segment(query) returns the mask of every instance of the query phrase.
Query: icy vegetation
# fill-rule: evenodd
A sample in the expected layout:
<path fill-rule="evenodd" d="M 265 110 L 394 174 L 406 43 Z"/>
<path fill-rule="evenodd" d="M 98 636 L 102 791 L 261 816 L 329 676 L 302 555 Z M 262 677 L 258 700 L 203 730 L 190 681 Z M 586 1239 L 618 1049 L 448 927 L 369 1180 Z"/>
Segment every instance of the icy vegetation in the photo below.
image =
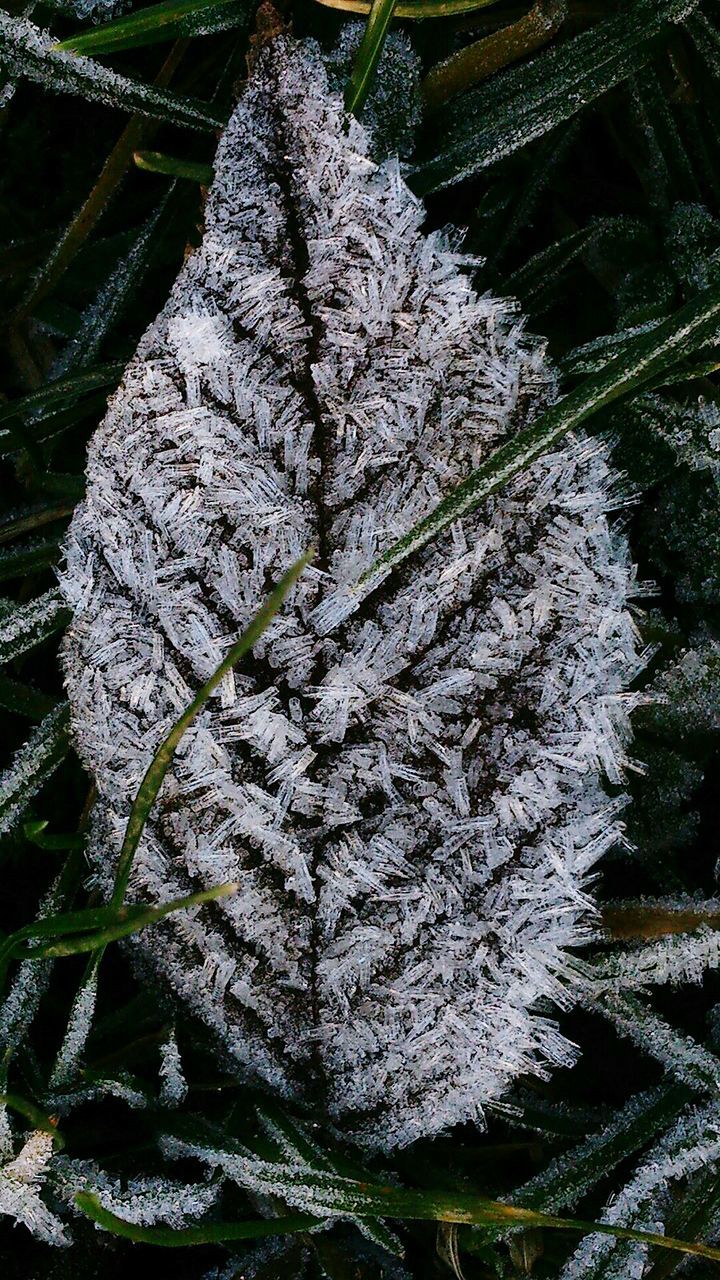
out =
<path fill-rule="evenodd" d="M 237 1073 L 258 1075 L 279 1093 L 318 1100 L 345 1130 L 370 1147 L 390 1148 L 481 1114 L 517 1075 L 572 1062 L 573 1051 L 546 1010 L 571 998 L 577 968 L 568 951 L 593 935 L 587 875 L 618 837 L 621 800 L 607 798 L 602 779 L 621 784 L 633 697 L 624 692 L 640 661 L 627 604 L 634 581 L 624 542 L 607 524 L 613 481 L 602 442 L 572 436 L 364 597 L 353 586 L 381 550 L 434 508 L 437 500 L 554 395 L 554 376 L 511 303 L 474 293 L 458 253 L 442 237 L 421 235 L 424 211 L 391 161 L 377 168 L 365 129 L 346 119 L 314 46 L 280 39 L 266 49 L 220 144 L 202 245 L 186 262 L 165 308 L 145 335 L 89 451 L 88 495 L 71 524 L 62 591 L 75 613 L 64 654 L 76 744 L 99 786 L 91 853 L 100 885 L 109 886 L 133 795 L 161 739 L 265 598 L 271 582 L 311 545 L 318 556 L 244 668 L 229 678 L 183 740 L 135 861 L 130 895 L 160 900 L 231 879 L 241 882 L 236 896 L 170 919 L 131 943 L 139 966 L 212 1028 Z"/>
<path fill-rule="evenodd" d="M 0 1106 L 0 1216 L 7 1215 L 16 1222 L 24 1224 L 33 1234 L 46 1243 L 64 1246 L 70 1242 L 63 1225 L 41 1199 L 40 1193 L 43 1188 L 53 1154 L 53 1136 L 37 1129 L 27 1137 L 17 1154 L 13 1154 L 13 1142 L 5 1108 Z"/>
<path fill-rule="evenodd" d="M 713 1171 L 720 1159 L 720 1116 L 718 1104 L 714 1101 L 683 1114 L 674 1126 L 656 1143 L 631 1180 L 613 1199 L 601 1216 L 603 1222 L 637 1228 L 663 1234 L 664 1219 L 672 1205 L 672 1183 L 700 1172 Z M 604 1280 L 640 1280 L 647 1272 L 648 1247 L 643 1244 L 618 1241 L 602 1235 L 587 1235 L 561 1272 L 559 1280 L 590 1280 L 602 1273 Z M 604 1269 L 600 1264 L 606 1259 Z"/>

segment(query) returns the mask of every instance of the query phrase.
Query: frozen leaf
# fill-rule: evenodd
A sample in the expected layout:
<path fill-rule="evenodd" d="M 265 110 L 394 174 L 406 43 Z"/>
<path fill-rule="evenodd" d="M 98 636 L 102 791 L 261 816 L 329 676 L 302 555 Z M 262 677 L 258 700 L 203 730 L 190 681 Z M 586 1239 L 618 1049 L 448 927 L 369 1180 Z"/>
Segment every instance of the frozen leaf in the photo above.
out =
<path fill-rule="evenodd" d="M 376 167 L 365 128 L 345 116 L 314 47 L 280 39 L 267 48 L 220 145 L 203 243 L 185 265 L 164 310 L 146 334 L 89 452 L 88 494 L 71 527 L 63 589 L 76 614 L 64 655 L 78 749 L 99 783 L 92 856 L 101 886 L 109 887 L 132 795 L 169 727 L 256 611 L 271 581 L 312 544 L 318 556 L 255 649 L 253 662 L 227 679 L 183 739 L 133 867 L 132 894 L 158 900 L 197 885 L 239 880 L 237 895 L 147 932 L 134 947 L 138 961 L 214 1030 L 236 1072 L 253 1072 L 286 1096 L 317 1097 L 338 1122 L 367 1144 L 387 1148 L 474 1117 L 518 1075 L 572 1061 L 574 1052 L 537 1002 L 567 1000 L 577 964 L 568 951 L 590 936 L 585 875 L 618 837 L 620 801 L 608 801 L 602 778 L 621 785 L 632 696 L 623 692 L 638 664 L 634 627 L 626 608 L 634 577 L 622 539 L 606 523 L 613 483 L 603 443 L 570 435 L 487 503 L 444 532 L 364 600 L 354 585 L 388 543 L 402 536 L 554 393 L 554 377 L 511 303 L 475 295 L 455 247 L 420 232 L 425 211 L 402 182 L 396 161 Z"/>

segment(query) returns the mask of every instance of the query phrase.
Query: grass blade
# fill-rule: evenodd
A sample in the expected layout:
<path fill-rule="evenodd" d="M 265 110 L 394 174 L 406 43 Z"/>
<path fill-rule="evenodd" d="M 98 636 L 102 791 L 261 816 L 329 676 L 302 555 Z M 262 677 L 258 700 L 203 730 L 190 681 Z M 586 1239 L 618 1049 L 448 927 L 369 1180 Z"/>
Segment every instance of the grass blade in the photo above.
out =
<path fill-rule="evenodd" d="M 299 558 L 281 578 L 249 625 L 210 678 L 202 687 L 175 724 L 158 749 L 141 783 L 133 803 L 118 863 L 111 905 L 120 906 L 125 895 L 135 851 L 141 838 L 150 809 L 157 796 L 180 740 L 228 671 L 249 652 L 269 625 L 303 571 L 312 558 L 313 552 L 309 551 Z"/>
<path fill-rule="evenodd" d="M 159 152 L 139 150 L 135 152 L 133 157 L 135 165 L 142 171 L 151 172 L 194 181 L 204 186 L 209 186 L 213 178 L 213 166 L 179 159 Z"/>
<path fill-rule="evenodd" d="M 581 109 L 644 66 L 653 55 L 653 40 L 686 13 L 693 0 L 636 0 L 628 11 L 611 17 L 562 44 L 538 54 L 530 63 L 512 69 L 465 95 L 442 115 L 448 129 L 433 129 L 433 136 L 452 138 L 450 145 L 430 160 L 416 168 L 409 181 L 418 194 L 431 192 L 475 174 L 575 116 Z"/>
<path fill-rule="evenodd" d="M 50 36 L 26 20 L 12 17 L 0 11 L 0 60 L 13 77 L 29 79 L 57 92 L 74 94 L 130 113 L 134 112 L 170 123 L 200 130 L 212 130 L 222 127 L 226 121 L 208 105 L 124 76 L 89 59 L 54 48 Z"/>
<path fill-rule="evenodd" d="M 345 104 L 348 112 L 358 115 L 365 101 L 371 85 L 394 12 L 397 0 L 373 0 L 363 37 L 357 52 L 352 72 L 345 96 Z"/>
<path fill-rule="evenodd" d="M 317 1197 L 317 1213 L 254 1222 L 226 1223 L 217 1222 L 178 1230 L 163 1228 L 136 1228 L 104 1210 L 97 1198 L 88 1193 L 81 1193 L 75 1198 L 78 1208 L 107 1229 L 140 1242 L 170 1247 L 205 1244 L 306 1230 L 319 1222 L 319 1215 L 344 1216 L 349 1212 L 356 1216 L 375 1218 L 380 1215 L 410 1220 L 515 1227 L 539 1227 L 612 1236 L 617 1239 L 636 1241 L 683 1253 L 720 1261 L 720 1249 L 700 1242 L 691 1242 L 607 1224 L 561 1218 L 503 1204 L 484 1197 L 455 1193 L 408 1191 L 392 1186 L 377 1186 L 319 1175 L 312 1179 L 312 1195 Z M 287 1167 L 289 1178 L 297 1172 Z"/>
<path fill-rule="evenodd" d="M 178 1229 L 166 1227 L 145 1227 L 132 1224 L 103 1208 L 97 1196 L 88 1192 L 80 1192 L 74 1200 L 81 1212 L 109 1232 L 135 1242 L 166 1247 L 182 1247 L 270 1237 L 275 1235 L 292 1234 L 305 1231 L 318 1224 L 317 1219 L 307 1215 L 296 1214 L 269 1220 L 252 1220 L 235 1223 L 209 1223 L 205 1225 Z"/>
<path fill-rule="evenodd" d="M 56 588 L 21 605 L 0 599 L 0 663 L 8 662 L 32 650 L 65 626 L 72 614 L 66 606 L 59 590 Z"/>
<path fill-rule="evenodd" d="M 55 942 L 42 943 L 25 949 L 13 948 L 13 958 L 34 960 L 49 957 L 59 957 L 87 953 L 133 934 L 163 919 L 168 915 L 229 896 L 237 891 L 237 885 L 231 881 L 159 905 L 120 909 L 117 922 L 89 935 L 65 938 Z"/>
<path fill-rule="evenodd" d="M 471 13 L 497 3 L 497 0 L 405 0 L 404 4 L 401 0 L 395 8 L 395 16 L 399 18 L 421 19 L 454 17 Z M 325 7 L 346 12 L 367 16 L 371 13 L 372 0 L 317 0 Z"/>
<path fill-rule="evenodd" d="M 252 6 L 249 0 L 164 0 L 163 3 L 152 5 L 61 41 L 55 47 L 60 50 L 86 55 L 113 53 L 183 36 L 207 34 L 244 26 L 249 22 Z"/>
<path fill-rule="evenodd" d="M 65 1142 L 57 1127 L 56 1121 L 29 1100 L 14 1093 L 0 1093 L 0 1107 L 5 1107 L 21 1115 L 30 1122 L 34 1129 L 50 1134 L 53 1138 L 58 1149 L 63 1149 Z"/>
<path fill-rule="evenodd" d="M 651 331 L 636 339 L 602 370 L 548 409 L 540 418 L 496 450 L 487 461 L 468 475 L 432 512 L 380 555 L 360 579 L 359 586 L 369 589 L 392 568 L 406 559 L 529 466 L 562 437 L 609 404 L 633 392 L 684 357 L 689 349 L 704 342 L 715 332 L 720 321 L 720 285 L 713 285 Z"/>

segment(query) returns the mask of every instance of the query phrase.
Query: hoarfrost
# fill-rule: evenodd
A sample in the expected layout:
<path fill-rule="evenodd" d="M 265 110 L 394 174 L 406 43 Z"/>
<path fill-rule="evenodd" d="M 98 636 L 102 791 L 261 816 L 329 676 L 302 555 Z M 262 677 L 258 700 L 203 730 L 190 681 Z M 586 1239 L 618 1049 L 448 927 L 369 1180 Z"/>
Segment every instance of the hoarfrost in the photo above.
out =
<path fill-rule="evenodd" d="M 161 1056 L 160 1077 L 161 1081 L 160 1100 L 167 1106 L 178 1106 L 184 1101 L 188 1091 L 187 1083 L 183 1072 L 181 1059 L 174 1028 L 161 1046 Z"/>
<path fill-rule="evenodd" d="M 9 831 L 18 822 L 30 801 L 59 765 L 66 751 L 68 731 L 68 707 L 62 703 L 47 715 L 33 731 L 27 741 L 15 753 L 7 769 L 0 774 L 0 834 Z"/>
<path fill-rule="evenodd" d="M 674 1180 L 687 1178 L 702 1170 L 715 1167 L 720 1157 L 720 1109 L 715 1101 L 703 1107 L 686 1112 L 653 1148 L 651 1156 L 642 1164 L 628 1184 L 615 1196 L 601 1216 L 604 1222 L 663 1234 L 663 1219 L 670 1202 L 670 1189 Z M 607 1269 L 601 1273 L 610 1280 L 640 1280 L 644 1273 L 649 1249 L 643 1244 L 622 1242 L 596 1234 L 586 1236 L 560 1274 L 559 1280 L 584 1280 L 596 1276 L 603 1260 L 608 1259 Z"/>
<path fill-rule="evenodd" d="M 53 1153 L 53 1138 L 51 1134 L 37 1130 L 28 1137 L 17 1156 L 0 1166 L 0 1215 L 6 1215 L 23 1224 L 38 1238 L 47 1243 L 57 1245 L 67 1245 L 69 1240 L 62 1223 L 43 1202 L 40 1195 Z"/>
<path fill-rule="evenodd" d="M 388 1148 L 481 1114 L 517 1075 L 572 1062 L 575 1052 L 538 1002 L 568 1003 L 578 967 L 568 952 L 593 935 L 586 876 L 619 835 L 621 800 L 608 801 L 601 779 L 622 783 L 633 697 L 622 692 L 638 665 L 636 632 L 626 606 L 635 581 L 623 541 L 607 525 L 613 479 L 602 442 L 573 435 L 363 599 L 352 587 L 381 550 L 434 508 L 439 498 L 554 395 L 554 377 L 512 303 L 474 293 L 456 250 L 440 235 L 421 235 L 424 212 L 392 161 L 376 167 L 365 128 L 345 117 L 314 46 L 282 38 L 266 49 L 221 141 L 202 245 L 185 264 L 166 307 L 144 337 L 89 451 L 87 501 L 77 510 L 67 544 L 63 591 L 75 614 L 64 657 L 78 749 L 97 780 L 99 796 L 91 852 L 101 883 L 109 887 L 132 796 L 164 734 L 265 598 L 269 583 L 311 544 L 319 555 L 253 653 L 199 717 L 179 748 L 133 867 L 132 895 L 157 900 L 232 878 L 242 886 L 234 897 L 170 919 L 131 943 L 143 971 L 156 977 L 214 1031 L 239 1075 L 255 1073 L 286 1096 L 319 1096 L 337 1123 L 367 1145 Z"/>

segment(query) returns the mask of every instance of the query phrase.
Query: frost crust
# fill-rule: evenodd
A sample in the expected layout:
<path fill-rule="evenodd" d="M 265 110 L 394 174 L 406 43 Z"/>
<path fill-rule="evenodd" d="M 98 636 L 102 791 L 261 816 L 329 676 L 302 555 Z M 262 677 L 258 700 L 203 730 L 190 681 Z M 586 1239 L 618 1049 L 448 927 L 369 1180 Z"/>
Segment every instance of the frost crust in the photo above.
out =
<path fill-rule="evenodd" d="M 475 294 L 459 256 L 441 235 L 422 235 L 423 210 L 392 161 L 376 167 L 362 126 L 346 121 L 315 47 L 282 39 L 265 51 L 220 144 L 202 245 L 185 264 L 165 308 L 147 331 L 89 451 L 88 495 L 71 524 L 62 586 L 75 615 L 64 654 L 77 748 L 98 781 L 99 807 L 92 854 L 100 883 L 109 883 L 133 795 L 159 741 L 262 602 L 272 581 L 310 544 L 319 556 L 244 668 L 231 677 L 183 741 L 136 860 L 131 895 L 158 900 L 230 879 L 241 882 L 236 896 L 172 918 L 132 944 L 139 962 L 215 1032 L 236 1068 L 293 1097 L 320 1097 L 334 1119 L 367 1146 L 389 1148 L 481 1114 L 517 1075 L 568 1063 L 574 1054 L 546 1009 L 567 1000 L 575 969 L 569 951 L 592 934 L 588 873 L 618 836 L 619 801 L 609 801 L 600 780 L 622 781 L 631 697 L 623 692 L 637 668 L 636 634 L 626 606 L 634 578 L 623 542 L 607 525 L 612 480 L 603 443 L 574 436 L 414 558 L 351 614 L 348 588 L 382 549 L 435 507 L 437 500 L 555 393 L 541 346 L 527 337 L 513 303 Z"/>

